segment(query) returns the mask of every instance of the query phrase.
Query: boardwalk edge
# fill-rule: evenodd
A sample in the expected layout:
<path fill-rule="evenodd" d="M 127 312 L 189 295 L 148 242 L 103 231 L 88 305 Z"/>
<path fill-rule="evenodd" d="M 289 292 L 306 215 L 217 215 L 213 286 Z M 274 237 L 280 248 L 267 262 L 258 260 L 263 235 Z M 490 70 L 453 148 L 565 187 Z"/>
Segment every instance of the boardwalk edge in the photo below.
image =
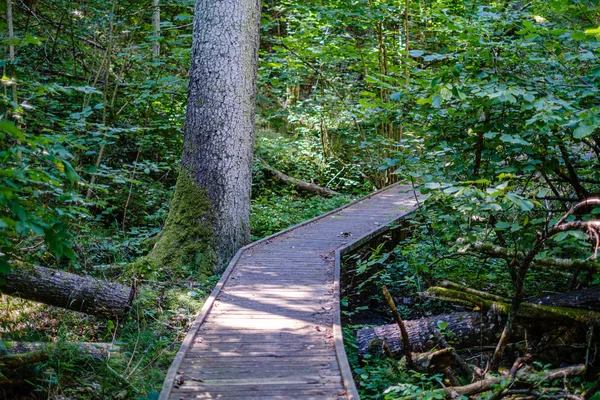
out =
<path fill-rule="evenodd" d="M 336 250 L 335 254 L 334 289 L 333 308 L 334 306 L 334 329 L 333 327 L 336 355 L 342 376 L 343 383 L 349 400 L 360 400 L 360 398 L 347 357 L 345 350 L 341 318 L 341 309 L 340 305 L 341 293 L 341 261 L 344 255 L 349 253 L 378 236 L 382 235 L 391 229 L 391 226 L 403 220 L 418 209 L 418 205 L 405 211 L 399 216 L 364 235 L 358 238 L 354 241 Z"/>
<path fill-rule="evenodd" d="M 395 183 L 344 205 L 338 208 L 303 222 L 247 245 L 238 250 L 204 304 L 186 335 L 172 363 L 167 372 L 158 400 L 168 400 L 180 367 L 188 351 L 192 347 L 194 338 L 213 305 L 216 298 L 220 293 L 224 285 L 233 271 L 241 256 L 246 250 L 288 233 L 294 230 L 330 216 L 352 206 L 400 185 L 400 183 Z M 336 250 L 334 293 L 338 295 L 333 297 L 334 311 L 334 336 L 336 355 L 342 374 L 344 384 L 350 400 L 359 400 L 358 394 L 346 356 L 341 328 L 340 299 L 340 257 L 358 247 L 362 243 L 388 229 L 390 225 L 404 218 L 416 209 L 416 207 L 404 212 L 401 216 L 394 219 L 341 248 Z M 343 254 L 340 250 L 344 250 Z"/>

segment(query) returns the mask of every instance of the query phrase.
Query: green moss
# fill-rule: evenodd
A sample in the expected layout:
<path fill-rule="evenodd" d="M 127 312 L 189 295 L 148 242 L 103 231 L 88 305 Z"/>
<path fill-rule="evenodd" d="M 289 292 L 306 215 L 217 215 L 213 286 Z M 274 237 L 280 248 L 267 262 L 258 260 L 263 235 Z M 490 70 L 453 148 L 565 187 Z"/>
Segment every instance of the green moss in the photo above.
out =
<path fill-rule="evenodd" d="M 593 325 L 597 325 L 600 320 L 600 313 L 588 310 L 563 307 L 546 306 L 522 302 L 516 314 L 521 317 L 547 319 L 568 319 L 585 324 Z M 511 309 L 510 300 L 500 301 L 494 301 L 483 298 L 474 294 L 440 287 L 429 287 L 428 292 L 433 294 L 437 297 L 445 299 L 456 300 L 469 303 L 484 310 L 488 310 L 492 309 L 499 314 L 508 314 Z M 489 298 L 491 295 L 484 293 Z"/>
<path fill-rule="evenodd" d="M 160 268 L 165 268 L 177 272 L 197 273 L 204 278 L 213 274 L 216 258 L 214 251 L 213 216 L 212 208 L 206 191 L 198 186 L 191 178 L 186 171 L 181 171 L 178 178 L 174 195 L 166 221 L 157 243 L 149 257 L 145 262 L 150 262 Z"/>

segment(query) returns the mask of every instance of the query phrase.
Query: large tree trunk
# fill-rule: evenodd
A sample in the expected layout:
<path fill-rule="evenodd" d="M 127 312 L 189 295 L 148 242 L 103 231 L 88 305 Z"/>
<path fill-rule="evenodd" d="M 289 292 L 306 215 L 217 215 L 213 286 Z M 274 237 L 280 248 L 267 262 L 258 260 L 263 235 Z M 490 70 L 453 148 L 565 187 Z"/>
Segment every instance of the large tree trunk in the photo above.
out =
<path fill-rule="evenodd" d="M 199 267 L 201 272 L 207 274 L 213 270 L 219 271 L 250 238 L 249 225 L 252 157 L 254 136 L 256 79 L 259 41 L 260 0 L 198 0 L 195 9 L 193 48 L 181 170 L 170 211 L 161 237 L 151 257 L 159 264 L 169 266 L 185 265 Z"/>
<path fill-rule="evenodd" d="M 1 287 L 2 293 L 89 314 L 112 318 L 124 315 L 129 309 L 135 293 L 132 288 L 124 285 L 78 275 L 38 266 L 18 266 L 8 275 L 2 278 L 7 282 Z"/>

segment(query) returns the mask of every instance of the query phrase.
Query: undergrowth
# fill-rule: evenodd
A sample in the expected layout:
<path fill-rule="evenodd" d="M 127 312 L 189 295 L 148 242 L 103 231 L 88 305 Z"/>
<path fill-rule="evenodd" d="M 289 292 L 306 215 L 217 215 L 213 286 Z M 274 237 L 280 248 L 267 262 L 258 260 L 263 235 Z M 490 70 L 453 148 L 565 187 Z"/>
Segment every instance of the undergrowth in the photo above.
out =
<path fill-rule="evenodd" d="M 407 221 L 403 230 L 410 234 L 393 246 L 389 237 L 382 238 L 379 243 L 372 244 L 345 258 L 342 269 L 342 312 L 345 347 L 360 395 L 363 400 L 411 398 L 435 399 L 444 397 L 438 393 L 430 394 L 432 390 L 451 385 L 443 374 L 423 373 L 407 369 L 403 359 L 390 359 L 383 355 L 367 354 L 359 355 L 356 334 L 362 328 L 395 323 L 381 293 L 384 284 L 392 294 L 401 317 L 404 321 L 468 310 L 464 307 L 432 298 L 425 294 L 427 288 L 442 280 L 448 280 L 466 285 L 474 289 L 509 297 L 512 289 L 506 263 L 502 260 L 466 256 L 444 259 L 453 247 L 447 243 L 447 232 L 432 230 L 427 220 L 417 215 Z M 541 270 L 532 271 L 526 282 L 526 292 L 533 297 L 562 292 L 572 284 L 568 275 Z M 570 390 L 579 394 L 593 384 L 576 377 L 568 381 Z M 535 369 L 539 372 L 563 366 L 558 364 L 543 364 L 534 362 Z M 445 337 L 452 346 L 452 337 Z M 463 385 L 471 381 L 464 380 Z"/>
<path fill-rule="evenodd" d="M 136 285 L 137 293 L 130 312 L 122 321 L 103 319 L 6 296 L 0 296 L 0 354 L 8 350 L 2 343 L 17 342 L 50 342 L 55 344 L 48 359 L 27 372 L 27 380 L 10 391 L 0 392 L 0 398 L 19 399 L 157 399 L 166 373 L 187 331 L 219 277 L 213 276 L 207 279 L 191 266 L 174 271 L 163 266 L 157 267 L 139 261 L 152 250 L 167 214 L 168 202 L 173 188 L 166 185 L 155 185 L 145 198 L 146 211 L 130 215 L 130 221 L 137 222 L 123 230 L 117 221 L 108 222 L 114 210 L 107 210 L 92 221 L 86 221 L 75 242 L 76 259 L 60 268 L 76 273 Z M 264 177 L 259 169 L 255 169 L 251 219 L 251 234 L 254 241 L 331 210 L 351 201 L 354 196 L 348 194 L 327 198 L 305 195 L 285 185 L 275 184 Z M 358 190 L 351 177 L 322 163 L 320 159 L 310 156 L 309 152 L 293 152 L 289 139 L 268 133 L 268 141 L 260 134 L 257 144 L 258 151 L 275 167 L 297 177 L 323 176 L 322 185 L 331 180 L 346 183 L 333 186 L 338 190 Z M 106 361 L 82 352 L 73 342 L 112 343 L 115 347 Z M 57 259 L 38 260 L 46 265 L 56 265 Z M 286 154 L 285 161 L 279 161 Z"/>

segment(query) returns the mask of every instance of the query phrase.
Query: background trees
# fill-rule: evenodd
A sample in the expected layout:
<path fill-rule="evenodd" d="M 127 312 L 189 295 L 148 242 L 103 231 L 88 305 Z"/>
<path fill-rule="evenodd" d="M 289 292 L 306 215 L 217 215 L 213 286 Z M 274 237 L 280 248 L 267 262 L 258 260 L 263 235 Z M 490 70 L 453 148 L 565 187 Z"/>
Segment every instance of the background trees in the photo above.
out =
<path fill-rule="evenodd" d="M 358 321 L 367 311 L 380 311 L 379 287 L 386 283 L 393 295 L 413 301 L 399 308 L 404 317 L 450 311 L 433 300 L 414 300 L 414 296 L 445 276 L 500 296 L 512 297 L 520 255 L 532 250 L 540 233 L 547 232 L 573 204 L 600 191 L 598 92 L 598 46 L 599 6 L 592 0 L 565 0 L 517 2 L 434 0 L 407 1 L 378 0 L 318 1 L 265 0 L 263 6 L 258 84 L 257 134 L 253 167 L 251 233 L 254 240 L 346 202 L 350 197 L 397 180 L 412 182 L 430 197 L 413 223 L 413 237 L 391 252 L 381 248 L 355 270 L 361 285 L 348 291 L 348 311 Z M 13 39 L 6 23 L 0 24 L 5 51 L 0 108 L 0 272 L 7 273 L 10 259 L 118 281 L 143 288 L 128 322 L 89 319 L 77 332 L 63 328 L 82 319 L 53 310 L 33 311 L 31 304 L 3 300 L 10 317 L 2 318 L 2 335 L 18 339 L 121 340 L 131 356 L 108 365 L 132 383 L 124 396 L 149 396 L 160 384 L 161 371 L 210 282 L 198 270 L 198 259 L 192 256 L 151 263 L 139 257 L 151 252 L 165 224 L 181 158 L 189 66 L 192 61 L 192 0 L 160 1 L 160 38 L 156 34 L 155 1 L 77 3 L 58 0 L 12 0 Z M 84 384 L 97 384 L 97 376 L 107 375 L 98 396 L 117 396 L 124 382 L 103 366 L 74 385 L 58 360 L 35 381 L 39 388 L 82 396 Z M 529 271 L 523 284 L 526 296 L 598 284 L 598 269 Z M 584 232 L 570 230 L 549 235 L 536 258 L 586 260 L 597 250 Z M 270 168 L 344 194 L 323 200 L 271 180 Z M 376 364 L 361 368 L 363 395 L 378 395 L 399 378 L 374 373 L 384 368 Z M 598 207 L 590 206 L 569 217 L 570 222 L 597 219 Z M 478 252 L 481 241 L 505 249 L 504 257 Z M 233 90 L 210 89 L 214 93 L 234 96 Z M 215 163 L 219 172 L 234 171 Z M 2 14 L 7 15 L 7 3 L 0 4 Z"/>

